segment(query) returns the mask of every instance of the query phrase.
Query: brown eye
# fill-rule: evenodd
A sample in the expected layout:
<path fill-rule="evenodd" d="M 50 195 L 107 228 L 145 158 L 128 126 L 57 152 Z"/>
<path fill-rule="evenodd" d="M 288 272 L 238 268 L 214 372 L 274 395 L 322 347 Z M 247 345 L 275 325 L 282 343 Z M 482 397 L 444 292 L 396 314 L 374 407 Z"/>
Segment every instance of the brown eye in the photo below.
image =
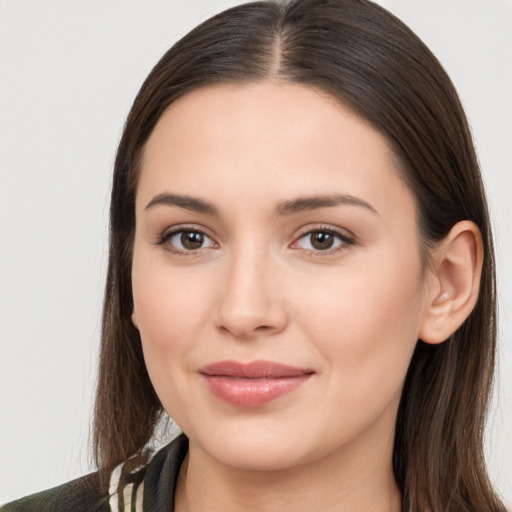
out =
<path fill-rule="evenodd" d="M 184 249 L 189 250 L 195 250 L 201 248 L 204 242 L 204 234 L 202 233 L 191 231 L 182 231 L 180 238 L 180 242 Z"/>
<path fill-rule="evenodd" d="M 321 229 L 317 229 L 308 232 L 301 236 L 293 246 L 310 251 L 317 252 L 326 252 L 344 248 L 345 247 L 353 244 L 353 241 L 348 237 L 333 230 Z"/>
<path fill-rule="evenodd" d="M 331 233 L 327 232 L 318 231 L 310 234 L 310 242 L 312 247 L 318 250 L 327 250 L 332 248 L 334 244 L 335 240 L 335 236 Z"/>
<path fill-rule="evenodd" d="M 183 229 L 171 232 L 163 236 L 159 242 L 159 244 L 164 245 L 173 252 L 180 253 L 186 253 L 196 251 L 207 248 L 211 248 L 215 246 L 214 241 L 201 231 L 189 229 Z"/>

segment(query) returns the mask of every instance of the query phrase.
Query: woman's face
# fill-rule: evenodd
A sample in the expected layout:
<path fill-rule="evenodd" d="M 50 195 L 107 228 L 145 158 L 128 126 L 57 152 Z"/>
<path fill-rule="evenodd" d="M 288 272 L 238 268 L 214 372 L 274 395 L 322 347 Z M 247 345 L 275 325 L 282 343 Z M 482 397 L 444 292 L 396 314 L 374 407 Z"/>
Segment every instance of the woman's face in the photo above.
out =
<path fill-rule="evenodd" d="M 395 419 L 403 382 L 420 330 L 426 301 L 413 195 L 399 177 L 394 158 L 384 138 L 374 128 L 326 95 L 299 85 L 265 82 L 251 85 L 214 85 L 194 91 L 172 104 L 159 120 L 145 148 L 136 200 L 136 230 L 133 261 L 134 322 L 139 329 L 149 375 L 164 408 L 190 438 L 191 448 L 232 467 L 259 469 L 286 468 L 325 457 L 366 453 L 367 458 L 390 457 Z"/>

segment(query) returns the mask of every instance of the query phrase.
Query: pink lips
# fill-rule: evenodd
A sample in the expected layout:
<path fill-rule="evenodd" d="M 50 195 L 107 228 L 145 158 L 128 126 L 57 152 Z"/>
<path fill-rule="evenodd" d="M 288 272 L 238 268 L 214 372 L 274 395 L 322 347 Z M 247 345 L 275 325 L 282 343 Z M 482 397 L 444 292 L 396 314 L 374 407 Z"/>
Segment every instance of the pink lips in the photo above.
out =
<path fill-rule="evenodd" d="M 243 407 L 256 407 L 264 405 L 275 399 L 296 389 L 308 380 L 314 372 L 309 369 L 302 369 L 268 361 L 257 361 L 247 364 L 227 360 L 211 364 L 202 368 L 198 371 L 204 378 L 211 392 L 220 399 L 232 405 Z"/>

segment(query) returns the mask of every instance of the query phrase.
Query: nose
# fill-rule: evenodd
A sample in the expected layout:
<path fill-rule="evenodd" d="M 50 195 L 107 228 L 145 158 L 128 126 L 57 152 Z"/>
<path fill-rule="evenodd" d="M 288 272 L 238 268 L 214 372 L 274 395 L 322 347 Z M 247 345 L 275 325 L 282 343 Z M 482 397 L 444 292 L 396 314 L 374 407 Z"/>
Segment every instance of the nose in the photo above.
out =
<path fill-rule="evenodd" d="M 244 251 L 244 253 L 232 258 L 225 270 L 225 277 L 222 281 L 222 288 L 217 314 L 217 326 L 223 331 L 229 333 L 236 338 L 247 339 L 278 334 L 284 330 L 288 321 L 283 299 L 284 295 L 279 286 L 279 272 L 271 262 L 256 251 Z"/>

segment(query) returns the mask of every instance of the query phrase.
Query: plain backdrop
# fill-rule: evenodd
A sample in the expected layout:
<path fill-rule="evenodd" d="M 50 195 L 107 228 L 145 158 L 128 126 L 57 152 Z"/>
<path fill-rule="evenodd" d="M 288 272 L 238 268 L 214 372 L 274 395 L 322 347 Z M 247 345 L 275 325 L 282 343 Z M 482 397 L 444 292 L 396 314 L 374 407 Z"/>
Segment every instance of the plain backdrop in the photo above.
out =
<path fill-rule="evenodd" d="M 125 117 L 143 79 L 166 49 L 200 21 L 225 8 L 240 2 L 230 0 L 0 0 L 0 503 L 65 482 L 92 469 L 88 461 L 88 430 L 93 394 L 106 257 L 106 230 L 112 163 Z M 512 321 L 512 236 L 509 229 L 512 216 L 512 2 L 508 0 L 383 0 L 379 2 L 401 18 L 421 36 L 446 67 L 460 93 L 470 119 L 490 199 L 497 240 L 501 310 L 500 363 L 491 419 L 487 435 L 487 453 L 492 479 L 508 503 L 512 503 Z"/>

